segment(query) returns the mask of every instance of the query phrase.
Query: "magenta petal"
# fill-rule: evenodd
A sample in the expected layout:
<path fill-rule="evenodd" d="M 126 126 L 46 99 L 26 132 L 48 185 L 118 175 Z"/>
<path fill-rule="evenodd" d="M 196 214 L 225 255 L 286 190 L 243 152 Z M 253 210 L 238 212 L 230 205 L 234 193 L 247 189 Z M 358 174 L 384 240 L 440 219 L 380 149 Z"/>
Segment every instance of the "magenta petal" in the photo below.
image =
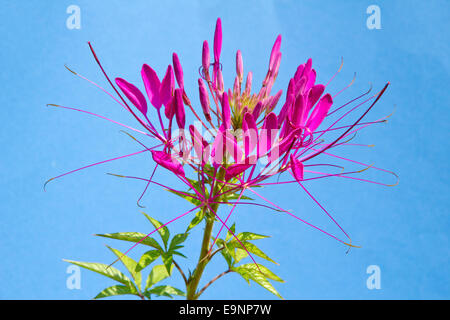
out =
<path fill-rule="evenodd" d="M 278 116 L 278 128 L 280 128 L 285 119 L 289 112 L 291 107 L 294 102 L 294 96 L 293 94 L 289 94 L 287 97 L 286 101 L 281 110 Z"/>
<path fill-rule="evenodd" d="M 310 116 L 306 126 L 310 129 L 311 132 L 313 132 L 317 129 L 324 119 L 328 113 L 329 110 L 333 102 L 330 94 L 327 94 L 323 97 L 322 97 L 317 105 L 314 109 Z"/>
<path fill-rule="evenodd" d="M 162 104 L 160 95 L 161 83 L 155 71 L 151 67 L 146 64 L 144 64 L 141 71 L 141 74 L 148 97 L 151 103 L 155 108 L 159 110 Z"/>
<path fill-rule="evenodd" d="M 165 106 L 164 113 L 167 119 L 171 120 L 174 117 L 175 113 L 175 98 L 173 97 L 172 96 L 170 102 L 168 102 Z"/>
<path fill-rule="evenodd" d="M 224 92 L 222 96 L 222 101 L 221 99 L 222 107 L 222 119 L 224 126 L 225 129 L 229 129 L 231 126 L 231 112 L 229 103 L 228 96 L 226 92 Z"/>
<path fill-rule="evenodd" d="M 173 53 L 173 61 L 174 71 L 177 83 L 178 83 L 179 87 L 183 89 L 184 88 L 183 71 L 177 54 L 175 53 Z"/>
<path fill-rule="evenodd" d="M 215 32 L 214 37 L 214 43 L 213 47 L 214 53 L 214 58 L 215 62 L 219 62 L 221 52 L 222 44 L 222 31 L 221 20 L 222 19 L 218 18 L 216 24 Z"/>
<path fill-rule="evenodd" d="M 294 78 L 296 83 L 300 81 L 301 77 L 303 76 L 303 72 L 305 65 L 306 64 L 302 64 L 300 65 L 299 65 L 295 73 Z"/>
<path fill-rule="evenodd" d="M 173 94 L 174 86 L 174 79 L 173 70 L 171 65 L 170 64 L 167 68 L 165 75 L 161 83 L 160 95 L 162 103 L 167 107 L 170 102 L 171 102 Z"/>
<path fill-rule="evenodd" d="M 247 113 L 244 114 L 243 124 L 244 138 L 244 147 L 246 156 L 247 156 L 253 151 L 257 144 L 258 138 L 258 133 L 257 126 L 255 120 L 251 114 L 247 112 Z"/>
<path fill-rule="evenodd" d="M 225 176 L 225 180 L 228 181 L 233 178 L 237 176 L 245 171 L 249 168 L 253 166 L 253 164 L 247 164 L 243 163 L 245 164 L 235 164 L 231 165 L 226 169 Z"/>
<path fill-rule="evenodd" d="M 145 115 L 146 115 L 147 111 L 147 104 L 146 100 L 144 96 L 138 88 L 132 84 L 121 78 L 116 78 L 115 81 L 117 85 L 118 85 L 125 95 L 133 104 L 139 111 Z"/>
<path fill-rule="evenodd" d="M 308 75 L 308 80 L 306 84 L 305 90 L 307 91 L 314 86 L 316 78 L 316 72 L 313 68 Z"/>
<path fill-rule="evenodd" d="M 203 42 L 202 53 L 202 66 L 204 70 L 204 72 L 208 72 L 209 71 L 210 63 L 210 58 L 209 45 L 207 41 L 206 40 Z"/>
<path fill-rule="evenodd" d="M 185 173 L 182 165 L 175 160 L 171 155 L 166 153 L 162 151 L 157 151 L 153 150 L 151 151 L 153 160 L 158 164 L 176 174 L 184 177 Z"/>
<path fill-rule="evenodd" d="M 198 79 L 199 89 L 199 97 L 203 112 L 207 121 L 211 121 L 209 95 L 205 85 L 202 79 L 200 78 Z"/>
<path fill-rule="evenodd" d="M 281 35 L 278 35 L 276 39 L 272 48 L 272 49 L 269 62 L 269 70 L 272 70 L 274 66 L 277 55 L 279 53 L 281 45 L 281 41 L 282 39 Z"/>
<path fill-rule="evenodd" d="M 291 154 L 290 158 L 291 162 L 291 169 L 295 179 L 298 182 L 302 181 L 304 176 L 304 166 L 302 162 L 297 159 Z"/>
<path fill-rule="evenodd" d="M 297 127 L 298 127 L 303 124 L 303 122 L 305 111 L 306 105 L 304 96 L 300 94 L 297 98 L 295 102 L 293 110 L 291 114 L 291 122 Z"/>
<path fill-rule="evenodd" d="M 183 91 L 181 88 L 177 88 L 176 90 L 175 88 L 175 95 L 174 97 L 175 101 L 174 103 L 176 120 L 178 125 L 180 129 L 184 129 L 185 125 L 185 113 L 183 99 Z"/>
<path fill-rule="evenodd" d="M 200 159 L 201 160 L 201 164 L 204 165 L 208 159 L 209 157 L 209 152 L 210 148 L 208 143 L 194 125 L 190 125 L 189 127 L 189 131 L 191 136 L 192 144 L 195 152 L 199 160 Z"/>
<path fill-rule="evenodd" d="M 268 152 L 271 148 L 275 139 L 277 134 L 278 128 L 277 116 L 273 113 L 268 114 L 265 120 L 261 131 L 259 135 L 259 141 L 258 143 L 259 149 L 258 151 L 259 155 L 263 155 Z"/>
<path fill-rule="evenodd" d="M 255 122 L 258 118 L 261 112 L 263 106 L 262 101 L 259 101 L 256 105 L 253 110 L 252 115 L 255 120 Z"/>
<path fill-rule="evenodd" d="M 319 84 L 314 86 L 309 90 L 308 97 L 308 110 L 310 110 L 316 103 L 319 99 L 320 97 L 323 93 L 325 89 L 325 86 L 321 84 Z"/>

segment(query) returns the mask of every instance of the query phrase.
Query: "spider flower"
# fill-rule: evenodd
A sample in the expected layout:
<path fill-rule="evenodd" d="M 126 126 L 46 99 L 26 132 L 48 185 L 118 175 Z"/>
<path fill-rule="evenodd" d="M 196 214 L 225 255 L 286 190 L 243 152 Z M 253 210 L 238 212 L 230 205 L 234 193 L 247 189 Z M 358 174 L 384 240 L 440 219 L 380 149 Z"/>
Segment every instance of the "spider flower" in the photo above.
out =
<path fill-rule="evenodd" d="M 185 76 L 178 54 L 172 53 L 173 64 L 167 66 L 165 74 L 158 75 L 149 65 L 144 64 L 141 70 L 142 83 L 132 83 L 119 77 L 114 79 L 119 91 L 106 73 L 90 43 L 90 47 L 95 59 L 117 96 L 88 80 L 105 92 L 132 114 L 142 128 L 136 129 L 102 116 L 87 111 L 55 105 L 50 105 L 83 112 L 111 121 L 157 141 L 156 145 L 149 147 L 142 140 L 128 134 L 143 147 L 141 151 L 86 166 L 53 178 L 48 181 L 91 166 L 150 151 L 156 167 L 149 179 L 122 175 L 116 176 L 148 182 L 144 194 L 150 184 L 161 186 L 195 201 L 215 219 L 220 220 L 221 226 L 215 238 L 216 240 L 224 227 L 241 243 L 226 224 L 237 205 L 257 205 L 283 212 L 349 247 L 354 246 L 350 237 L 337 221 L 304 186 L 308 181 L 333 177 L 349 179 L 383 185 L 388 185 L 355 176 L 368 168 L 394 174 L 393 172 L 337 155 L 331 150 L 341 146 L 362 146 L 349 142 L 357 132 L 366 127 L 386 121 L 387 117 L 373 121 L 361 122 L 384 93 L 389 82 L 378 92 L 369 96 L 370 90 L 338 107 L 334 107 L 336 98 L 354 82 L 335 94 L 328 92 L 327 86 L 339 72 L 342 66 L 326 84 L 319 83 L 311 58 L 297 67 L 285 89 L 274 93 L 273 89 L 281 63 L 281 34 L 277 37 L 270 53 L 268 69 L 260 87 L 257 87 L 251 71 L 247 73 L 245 87 L 243 86 L 244 72 L 243 52 L 236 50 L 236 76 L 231 88 L 226 88 L 222 73 L 221 53 L 222 49 L 222 23 L 218 18 L 214 35 L 213 52 L 210 56 L 209 42 L 205 40 L 202 45 L 198 83 L 198 99 L 189 99 L 190 93 L 185 91 Z M 275 187 L 282 184 L 297 184 L 342 231 L 344 239 L 326 231 L 282 208 L 256 191 L 254 187 L 265 186 Z M 153 177 L 158 167 L 171 172 L 179 181 L 193 192 L 187 193 L 155 181 Z M 234 205 L 226 218 L 222 220 L 217 213 L 220 203 L 226 203 Z M 360 166 L 357 170 L 344 172 L 342 166 L 335 164 L 334 159 Z M 241 201 L 245 192 L 257 196 L 264 204 Z M 346 122 L 350 115 L 359 112 L 356 121 Z M 325 156 L 328 160 L 316 162 L 319 156 Z M 170 223 L 185 215 L 185 213 L 165 224 Z M 164 106 L 164 120 L 160 110 Z M 76 75 L 87 80 L 81 75 L 71 70 Z M 149 109 L 148 102 L 155 108 Z"/>

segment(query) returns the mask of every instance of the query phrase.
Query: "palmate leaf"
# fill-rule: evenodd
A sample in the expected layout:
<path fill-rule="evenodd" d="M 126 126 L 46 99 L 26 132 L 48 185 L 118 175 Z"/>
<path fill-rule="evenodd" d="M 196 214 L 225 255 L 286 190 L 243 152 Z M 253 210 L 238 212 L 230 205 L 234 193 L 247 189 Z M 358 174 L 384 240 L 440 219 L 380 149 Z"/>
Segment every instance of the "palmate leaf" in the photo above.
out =
<path fill-rule="evenodd" d="M 271 237 L 269 236 L 257 234 L 250 232 L 242 232 L 238 234 L 237 237 L 240 241 L 257 240 Z"/>
<path fill-rule="evenodd" d="M 82 262 L 64 259 L 62 260 L 78 266 L 95 272 L 119 282 L 130 288 L 131 293 L 136 293 L 139 292 L 131 280 L 119 270 L 111 266 L 102 263 Z"/>
<path fill-rule="evenodd" d="M 150 222 L 151 222 L 155 229 L 159 229 L 157 231 L 161 237 L 161 238 L 163 241 L 165 247 L 167 248 L 167 245 L 170 235 L 169 229 L 165 226 L 159 221 L 153 218 L 146 214 L 147 213 L 142 212 Z"/>
<path fill-rule="evenodd" d="M 172 298 L 173 298 L 172 295 L 185 296 L 186 294 L 181 290 L 168 285 L 163 285 L 152 288 L 152 289 L 147 291 L 148 293 L 157 295 L 158 296 L 166 296 Z"/>
<path fill-rule="evenodd" d="M 161 253 L 159 250 L 151 250 L 146 252 L 141 256 L 141 257 L 136 267 L 135 271 L 140 271 L 147 267 L 149 265 L 159 257 Z"/>
<path fill-rule="evenodd" d="M 113 296 L 130 294 L 133 295 L 139 295 L 137 293 L 132 291 L 129 287 L 122 285 L 116 285 L 109 287 L 100 292 L 94 299 L 106 298 L 107 297 Z"/>
<path fill-rule="evenodd" d="M 189 234 L 187 232 L 185 233 L 181 233 L 174 236 L 171 241 L 169 246 L 169 250 L 168 251 L 170 252 L 183 247 L 179 245 L 182 243 L 186 240 Z"/>
<path fill-rule="evenodd" d="M 257 265 L 261 269 L 261 273 L 258 269 L 255 264 L 247 264 L 236 267 L 234 267 L 231 269 L 239 274 L 250 284 L 249 279 L 254 281 L 270 292 L 282 299 L 282 297 L 268 280 L 269 279 L 275 280 L 281 282 L 285 282 L 268 269 L 261 265 Z"/>
<path fill-rule="evenodd" d="M 241 249 L 245 251 L 242 247 L 243 244 L 247 250 L 247 251 L 260 257 L 273 263 L 278 264 L 254 244 L 249 242 L 243 241 L 240 243 L 234 239 L 232 241 L 228 242 L 226 246 L 230 253 L 230 254 L 234 255 L 234 249 Z"/>
<path fill-rule="evenodd" d="M 165 279 L 170 276 L 171 272 L 169 273 L 167 271 L 166 267 L 163 265 L 156 265 L 151 271 L 147 279 L 146 284 L 145 290 L 149 289 L 150 288 L 157 283 Z M 171 270 L 172 272 L 173 266 L 173 264 Z"/>
<path fill-rule="evenodd" d="M 205 216 L 205 211 L 203 210 L 199 210 L 201 211 L 197 212 L 195 216 L 190 223 L 186 230 L 186 232 L 187 232 L 199 224 L 203 220 Z"/>
<path fill-rule="evenodd" d="M 161 254 L 161 257 L 165 267 L 166 267 L 167 272 L 170 273 L 171 271 L 173 260 L 173 254 L 169 252 L 165 252 Z"/>
<path fill-rule="evenodd" d="M 193 193 L 185 192 L 180 192 L 172 190 L 166 189 L 168 191 L 182 198 L 195 205 L 196 206 L 198 206 L 202 203 L 197 199 L 197 195 Z"/>
<path fill-rule="evenodd" d="M 140 241 L 140 243 L 157 249 L 163 251 L 163 250 L 159 244 L 154 238 L 148 237 L 145 234 L 137 232 L 118 232 L 120 233 L 100 234 L 96 234 L 96 236 L 104 237 L 119 240 L 134 242 L 136 243 Z M 142 238 L 147 237 L 143 240 L 141 241 Z"/>
<path fill-rule="evenodd" d="M 125 255 L 120 251 L 111 247 L 107 246 L 120 260 L 129 272 L 133 279 L 139 291 L 141 290 L 142 277 L 140 271 L 136 271 L 137 262 L 135 261 L 131 258 Z"/>

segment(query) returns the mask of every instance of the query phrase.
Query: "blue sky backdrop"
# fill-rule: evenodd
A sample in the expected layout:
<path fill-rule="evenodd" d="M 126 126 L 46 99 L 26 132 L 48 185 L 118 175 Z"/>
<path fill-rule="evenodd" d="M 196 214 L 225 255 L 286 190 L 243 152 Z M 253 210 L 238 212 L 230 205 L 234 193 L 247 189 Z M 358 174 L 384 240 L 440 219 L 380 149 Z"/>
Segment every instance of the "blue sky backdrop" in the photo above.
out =
<path fill-rule="evenodd" d="M 377 91 L 389 80 L 391 86 L 368 118 L 375 119 L 395 111 L 388 123 L 363 130 L 356 139 L 358 143 L 375 144 L 374 148 L 341 148 L 339 154 L 394 171 L 400 176 L 400 185 L 390 188 L 336 178 L 307 183 L 309 190 L 330 210 L 357 244 L 363 247 L 347 254 L 344 246 L 288 216 L 255 207 L 242 207 L 232 214 L 238 230 L 272 235 L 272 239 L 260 240 L 260 247 L 280 264 L 271 269 L 287 282 L 274 285 L 286 299 L 450 299 L 449 254 L 449 108 L 449 32 L 450 6 L 448 1 L 226 1 L 67 1 L 10 1 L 0 0 L 0 32 L 2 43 L 0 53 L 1 109 L 0 251 L 0 299 L 90 299 L 113 281 L 83 269 L 81 290 L 66 289 L 67 265 L 62 258 L 110 263 L 114 259 L 104 243 L 125 250 L 128 245 L 92 236 L 96 233 L 127 231 L 151 232 L 151 228 L 135 203 L 145 184 L 107 176 L 106 171 L 146 177 L 152 168 L 152 159 L 145 154 L 92 168 L 50 183 L 45 193 L 42 186 L 48 178 L 87 164 L 139 150 L 138 146 L 113 124 L 75 112 L 44 107 L 48 102 L 83 108 L 131 125 L 136 123 L 120 106 L 99 90 L 67 71 L 65 64 L 103 86 L 108 87 L 88 49 L 87 41 L 91 41 L 109 74 L 125 78 L 141 87 L 140 67 L 147 62 L 161 75 L 170 62 L 173 50 L 178 53 L 184 69 L 186 92 L 197 102 L 197 82 L 202 40 L 212 41 L 216 17 L 221 17 L 223 25 L 223 62 L 226 87 L 233 85 L 235 51 L 242 49 L 245 71 L 253 70 L 255 85 L 259 85 L 265 74 L 272 45 L 279 32 L 283 35 L 281 68 L 274 90 L 285 89 L 297 66 L 311 56 L 320 82 L 326 83 L 344 58 L 343 70 L 328 88 L 334 94 L 349 83 L 356 71 L 356 83 L 336 99 L 336 104 L 341 104 L 367 90 L 371 82 Z M 281 206 L 338 235 L 338 230 L 298 185 L 268 187 L 261 192 Z M 250 287 L 238 275 L 232 274 L 218 281 L 205 292 L 204 299 L 273 299 L 272 295 L 254 283 Z M 152 186 L 143 201 L 147 213 L 163 222 L 189 209 L 188 204 L 160 189 Z M 201 230 L 199 226 L 186 244 L 187 259 L 178 262 L 193 268 L 198 257 Z M 72 3 L 81 7 L 81 30 L 68 30 L 66 8 Z M 366 8 L 374 3 L 381 8 L 381 30 L 368 30 Z M 377 264 L 381 270 L 381 290 L 368 290 L 366 268 Z M 203 283 L 225 269 L 225 262 L 219 259 L 206 268 Z M 368 170 L 367 177 L 391 183 L 394 177 Z M 190 219 L 186 217 L 170 226 L 174 233 L 182 231 Z M 156 178 L 168 184 L 175 183 L 170 174 L 160 170 Z M 175 274 L 174 286 L 182 287 L 182 280 Z M 136 258 L 145 249 L 139 247 L 131 255 Z"/>

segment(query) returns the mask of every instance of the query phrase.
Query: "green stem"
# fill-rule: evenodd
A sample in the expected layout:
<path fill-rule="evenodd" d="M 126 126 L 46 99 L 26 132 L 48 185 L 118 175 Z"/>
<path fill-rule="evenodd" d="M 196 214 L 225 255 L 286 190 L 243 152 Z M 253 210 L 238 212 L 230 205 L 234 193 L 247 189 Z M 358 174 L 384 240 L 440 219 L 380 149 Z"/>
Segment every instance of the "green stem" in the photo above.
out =
<path fill-rule="evenodd" d="M 211 204 L 211 208 L 214 212 L 209 211 L 207 206 L 205 206 L 201 209 L 205 211 L 205 219 L 206 223 L 204 231 L 200 254 L 197 266 L 192 275 L 189 279 L 186 288 L 187 289 L 186 298 L 189 300 L 195 300 L 198 298 L 199 294 L 196 292 L 201 278 L 204 270 L 210 259 L 207 255 L 210 249 L 210 241 L 215 219 L 215 214 L 213 214 L 217 211 L 219 204 L 215 203 Z M 217 194 L 221 188 L 221 184 L 217 181 L 216 183 L 213 194 Z M 220 169 L 218 176 L 218 180 L 223 180 L 224 174 L 224 170 Z M 221 202 L 218 199 L 217 202 Z"/>

